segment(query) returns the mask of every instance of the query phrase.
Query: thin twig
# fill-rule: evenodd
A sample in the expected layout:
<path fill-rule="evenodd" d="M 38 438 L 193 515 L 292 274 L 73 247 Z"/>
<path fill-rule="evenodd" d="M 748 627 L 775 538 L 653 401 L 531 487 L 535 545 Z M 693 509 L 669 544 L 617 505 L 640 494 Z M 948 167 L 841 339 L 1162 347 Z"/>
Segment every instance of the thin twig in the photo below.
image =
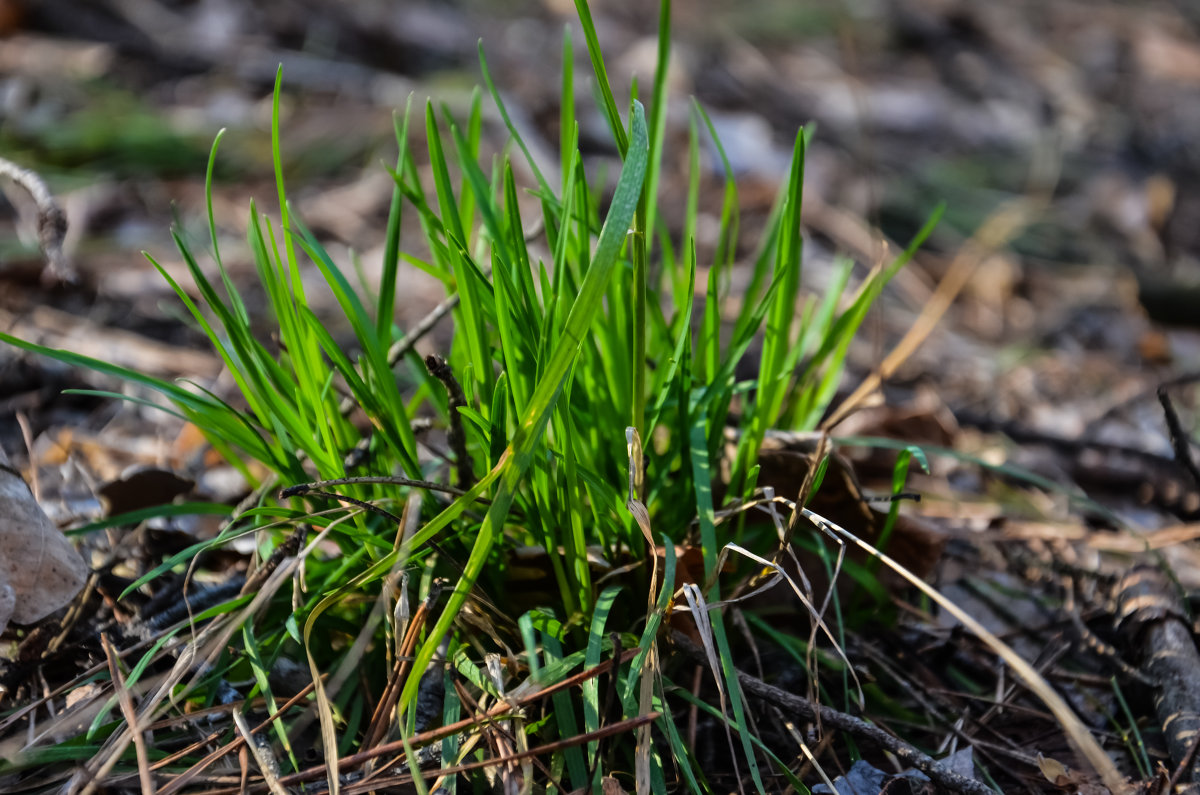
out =
<path fill-rule="evenodd" d="M 1192 741 L 1190 746 L 1184 757 L 1180 761 L 1171 775 L 1166 786 L 1163 791 L 1168 793 L 1176 791 L 1176 786 L 1186 772 L 1192 769 L 1195 761 L 1198 749 L 1200 749 L 1200 734 L 1197 734 Z"/>
<path fill-rule="evenodd" d="M 457 496 L 467 494 L 466 490 L 430 481 L 417 480 L 396 476 L 359 476 L 317 481 L 293 485 L 280 490 L 279 498 L 284 499 L 309 493 L 315 489 L 323 489 L 329 486 L 353 484 L 385 484 L 416 487 L 432 491 L 438 491 Z"/>
<path fill-rule="evenodd" d="M 472 461 L 467 450 L 462 416 L 457 409 L 468 405 L 463 390 L 445 359 L 433 353 L 424 359 L 430 373 L 442 383 L 448 394 L 449 423 L 448 440 L 455 457 L 459 488 L 470 489 L 475 483 Z"/>
<path fill-rule="evenodd" d="M 1158 388 L 1157 393 L 1160 402 L 1163 407 L 1171 441 L 1176 457 L 1176 461 L 1186 469 L 1193 479 L 1197 486 L 1200 486 L 1200 472 L 1191 454 L 1189 438 L 1183 429 L 1182 425 L 1164 385 Z"/>
<path fill-rule="evenodd" d="M 417 342 L 432 330 L 438 322 L 457 306 L 460 300 L 459 295 L 455 292 L 440 303 L 423 318 L 401 339 L 393 343 L 388 350 L 386 359 L 389 367 L 394 367 L 407 353 L 413 349 Z M 358 404 L 352 397 L 345 397 L 339 407 L 339 411 L 342 416 L 348 416 Z"/>
<path fill-rule="evenodd" d="M 441 319 L 451 312 L 459 303 L 459 295 L 456 293 L 449 296 L 440 303 L 423 318 L 401 339 L 393 343 L 387 353 L 387 361 L 389 368 L 394 368 L 405 355 L 412 350 L 416 343 L 433 329 Z M 346 458 L 346 468 L 350 469 L 361 464 L 366 457 L 368 448 L 373 434 L 369 433 L 355 445 Z M 348 417 L 358 404 L 352 396 L 346 396 L 339 405 L 339 414 L 344 417 Z"/>
<path fill-rule="evenodd" d="M 351 504 L 364 510 L 382 516 L 393 524 L 399 524 L 400 517 L 372 503 L 342 494 L 315 489 L 305 489 L 302 493 L 308 496 L 330 499 Z M 280 497 L 285 497 L 281 492 Z"/>

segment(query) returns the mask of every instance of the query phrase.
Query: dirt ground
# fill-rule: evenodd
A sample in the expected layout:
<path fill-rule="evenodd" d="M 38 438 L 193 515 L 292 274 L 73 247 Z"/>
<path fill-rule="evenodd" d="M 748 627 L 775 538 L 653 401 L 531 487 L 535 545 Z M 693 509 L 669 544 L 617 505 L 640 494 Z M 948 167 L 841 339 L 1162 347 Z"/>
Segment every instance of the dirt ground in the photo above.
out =
<path fill-rule="evenodd" d="M 688 104 L 693 98 L 708 110 L 739 178 L 744 262 L 767 216 L 798 125 L 815 124 L 804 188 L 805 285 L 819 295 L 839 253 L 860 263 L 855 278 L 904 245 L 942 201 L 947 212 L 928 244 L 885 291 L 852 355 L 845 395 L 882 365 L 897 344 L 960 281 L 937 324 L 887 378 L 873 404 L 834 430 L 844 437 L 884 437 L 947 452 L 908 484 L 923 500 L 906 508 L 918 550 L 924 533 L 940 539 L 925 570 L 942 588 L 1057 682 L 1109 749 L 1123 747 L 1106 714 L 1120 710 L 1106 681 L 1115 673 L 1076 627 L 1120 645 L 1109 600 L 1117 578 L 1143 548 L 1170 566 L 1186 598 L 1200 589 L 1200 475 L 1189 463 L 1200 355 L 1200 16 L 1190 4 L 1071 0 L 995 3 L 968 0 L 768 1 L 745 4 L 677 2 L 666 160 L 664 218 L 677 226 L 684 212 Z M 0 204 L 0 331 L 167 377 L 193 379 L 220 391 L 229 381 L 142 250 L 182 281 L 186 271 L 169 235 L 172 224 L 197 242 L 205 239 L 204 170 L 213 135 L 225 127 L 212 204 L 232 278 L 254 296 L 253 268 L 243 237 L 251 200 L 268 213 L 276 200 L 269 148 L 270 94 L 278 64 L 283 64 L 283 158 L 292 202 L 340 263 L 357 256 L 368 281 L 378 274 L 392 182 L 381 163 L 394 162 L 393 111 L 429 96 L 462 110 L 479 80 L 478 40 L 534 154 L 556 163 L 560 56 L 563 27 L 574 32 L 581 140 L 595 162 L 617 162 L 591 98 L 590 72 L 573 5 L 562 0 L 451 3 L 197 0 L 0 0 L 0 155 L 40 173 L 70 221 L 64 249 L 73 271 L 65 282 L 46 275 L 27 196 L 7 183 Z M 0 347 L 0 444 L 26 473 L 36 470 L 44 508 L 60 526 L 83 523 L 101 511 L 100 492 L 133 466 L 173 467 L 216 502 L 237 492 L 230 472 L 195 459 L 178 423 L 164 414 L 93 397 L 62 395 L 63 388 L 122 389 L 115 381 Z M 923 650 L 902 673 L 929 693 L 929 710 L 953 713 L 964 707 L 938 672 L 939 653 L 969 658 L 996 691 L 939 750 L 966 745 L 1008 774 L 1011 791 L 1079 791 L 1097 784 L 1065 775 L 1056 784 L 1037 754 L 1086 770 L 1047 715 L 1032 708 L 1003 710 L 1015 687 L 983 648 L 960 639 L 950 621 L 856 646 L 863 658 L 902 661 L 904 647 Z M 592 3 L 614 86 L 653 78 L 657 5 L 621 1 Z M 440 285 L 409 267 L 395 319 L 405 329 L 441 300 Z M 891 462 L 875 448 L 846 449 L 865 491 L 890 492 Z M 708 150 L 702 212 L 713 225 L 721 202 L 719 160 Z M 507 132 L 491 110 L 485 113 L 485 145 L 500 151 Z M 1157 737 L 1147 757 L 1170 773 L 1180 766 Z M 445 348 L 448 327 L 423 341 L 425 352 Z M 336 317 L 332 296 L 312 294 L 318 311 Z M 1172 435 L 1160 394 L 1167 396 L 1180 426 Z M 1074 612 L 1046 608 L 1070 590 Z"/>

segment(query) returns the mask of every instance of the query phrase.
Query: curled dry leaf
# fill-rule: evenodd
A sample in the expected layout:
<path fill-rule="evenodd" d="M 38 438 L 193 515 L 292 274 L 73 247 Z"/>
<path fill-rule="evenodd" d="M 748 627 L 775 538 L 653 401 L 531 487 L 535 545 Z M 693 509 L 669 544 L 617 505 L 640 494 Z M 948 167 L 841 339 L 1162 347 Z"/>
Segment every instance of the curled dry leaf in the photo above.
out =
<path fill-rule="evenodd" d="M 0 633 L 5 629 L 9 620 L 22 624 L 33 623 L 65 605 L 80 591 L 87 577 L 87 567 L 79 554 L 38 505 L 29 487 L 0 450 Z"/>

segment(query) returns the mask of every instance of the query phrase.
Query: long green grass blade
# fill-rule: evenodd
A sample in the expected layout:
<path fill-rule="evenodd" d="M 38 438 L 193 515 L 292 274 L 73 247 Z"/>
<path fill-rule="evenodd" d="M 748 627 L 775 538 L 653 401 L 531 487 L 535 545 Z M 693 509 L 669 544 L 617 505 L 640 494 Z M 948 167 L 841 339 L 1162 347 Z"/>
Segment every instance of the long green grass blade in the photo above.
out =
<path fill-rule="evenodd" d="M 397 184 L 393 189 L 388 215 L 376 317 L 376 332 L 379 339 L 389 339 L 392 325 L 395 300 L 396 282 L 400 256 L 401 221 L 403 192 Z M 408 154 L 408 133 L 412 102 L 411 93 L 406 102 L 404 113 L 399 119 L 393 118 L 398 150 L 397 161 L 394 174 L 404 174 Z"/>
<path fill-rule="evenodd" d="M 597 88 L 601 95 L 600 105 L 619 154 L 624 160 L 629 144 L 629 138 L 621 121 L 617 105 L 607 73 L 595 26 L 587 0 L 575 0 L 575 5 L 585 36 L 588 51 L 596 81 Z"/>

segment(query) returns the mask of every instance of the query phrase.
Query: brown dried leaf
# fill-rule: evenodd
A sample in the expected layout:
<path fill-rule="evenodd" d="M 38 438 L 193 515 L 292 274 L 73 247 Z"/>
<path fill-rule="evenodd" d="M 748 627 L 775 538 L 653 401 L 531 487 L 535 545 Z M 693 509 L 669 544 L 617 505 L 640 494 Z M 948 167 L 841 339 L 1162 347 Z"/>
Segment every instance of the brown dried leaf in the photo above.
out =
<path fill-rule="evenodd" d="M 28 486 L 9 462 L 7 456 L 0 449 L 0 633 L 4 630 L 9 620 L 22 624 L 33 623 L 65 605 L 80 591 L 87 577 L 87 567 L 79 554 L 46 515 L 34 498 Z"/>

